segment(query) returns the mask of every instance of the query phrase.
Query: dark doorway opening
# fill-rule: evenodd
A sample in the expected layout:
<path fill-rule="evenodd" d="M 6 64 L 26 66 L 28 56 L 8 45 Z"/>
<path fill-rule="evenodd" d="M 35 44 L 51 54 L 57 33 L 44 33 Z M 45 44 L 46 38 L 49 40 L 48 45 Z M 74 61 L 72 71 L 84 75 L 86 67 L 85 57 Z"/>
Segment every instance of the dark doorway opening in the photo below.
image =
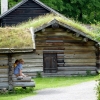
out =
<path fill-rule="evenodd" d="M 57 54 L 55 53 L 43 53 L 43 67 L 44 65 L 43 69 L 44 73 L 56 73 L 57 71 Z"/>

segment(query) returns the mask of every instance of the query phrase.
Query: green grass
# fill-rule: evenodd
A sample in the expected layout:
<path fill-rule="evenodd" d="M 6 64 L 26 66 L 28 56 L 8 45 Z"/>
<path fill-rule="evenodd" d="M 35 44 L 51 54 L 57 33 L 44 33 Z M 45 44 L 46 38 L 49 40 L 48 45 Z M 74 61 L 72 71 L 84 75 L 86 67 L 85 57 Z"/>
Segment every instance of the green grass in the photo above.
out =
<path fill-rule="evenodd" d="M 71 77 L 55 77 L 41 78 L 36 78 L 34 79 L 36 83 L 36 87 L 32 90 L 32 88 L 27 88 L 29 89 L 24 90 L 21 88 L 17 88 L 14 93 L 5 94 L 1 94 L 0 96 L 0 100 L 20 100 L 20 99 L 28 96 L 32 96 L 36 94 L 36 90 L 44 89 L 47 88 L 51 88 L 62 87 L 69 86 L 77 84 L 84 82 L 91 81 L 92 80 L 96 80 L 100 77 L 98 76 L 83 76 L 85 77 L 81 76 L 73 77 L 75 76 Z"/>
<path fill-rule="evenodd" d="M 42 78 L 37 78 L 35 79 L 36 85 L 35 91 L 36 90 L 38 90 L 46 88 L 52 88 L 61 87 L 74 85 L 80 83 L 89 81 L 98 79 L 98 76 L 74 76 L 72 77 L 56 77 Z"/>

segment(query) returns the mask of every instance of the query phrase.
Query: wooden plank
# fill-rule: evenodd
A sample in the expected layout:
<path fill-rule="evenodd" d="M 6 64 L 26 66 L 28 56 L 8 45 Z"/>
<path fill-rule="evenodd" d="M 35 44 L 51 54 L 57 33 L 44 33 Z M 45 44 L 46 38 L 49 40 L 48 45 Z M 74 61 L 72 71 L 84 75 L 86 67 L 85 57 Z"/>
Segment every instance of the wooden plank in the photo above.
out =
<path fill-rule="evenodd" d="M 64 70 L 69 71 L 88 71 L 86 70 L 95 71 L 96 69 L 96 67 L 92 67 L 88 66 L 82 67 L 83 66 L 79 67 L 58 67 L 58 71 L 66 71 Z"/>
<path fill-rule="evenodd" d="M 96 66 L 96 63 L 91 63 L 93 62 L 89 63 L 86 63 L 82 62 L 84 63 L 79 62 L 81 63 L 77 62 L 79 63 L 73 62 L 69 63 L 65 63 L 64 67 L 65 66 Z"/>
<path fill-rule="evenodd" d="M 54 46 L 55 44 L 55 46 L 59 45 L 68 46 L 93 46 L 95 44 L 89 44 L 87 41 L 87 44 L 81 43 L 66 43 L 62 42 L 58 43 L 57 42 L 53 43 L 37 43 L 35 44 L 39 47 L 40 47 L 44 46 L 42 47 L 49 46 Z"/>
<path fill-rule="evenodd" d="M 96 59 L 96 54 L 94 53 L 87 53 L 85 54 L 67 54 L 63 57 L 66 58 L 81 58 L 79 59 L 84 58 L 91 58 L 89 59 L 93 58 Z"/>
<path fill-rule="evenodd" d="M 5 56 L 1 56 L 0 54 L 0 60 L 6 60 L 9 59 Z"/>
<path fill-rule="evenodd" d="M 13 86 L 16 87 L 25 87 L 23 86 L 30 87 L 35 87 L 35 82 L 33 81 L 31 82 L 13 82 Z"/>
<path fill-rule="evenodd" d="M 97 49 L 93 46 L 66 46 L 65 49 L 68 50 L 84 50 L 82 51 L 87 50 L 95 50 Z"/>
<path fill-rule="evenodd" d="M 35 62 L 31 63 L 26 63 L 22 66 L 26 68 L 31 68 L 43 66 L 43 62 Z"/>
<path fill-rule="evenodd" d="M 78 47 L 80 48 L 74 47 L 76 48 L 72 47 L 67 48 L 69 47 L 59 46 L 53 46 L 51 47 L 36 47 L 38 51 L 39 50 L 65 50 L 66 52 L 72 50 L 70 51 L 74 51 L 75 53 L 75 51 L 88 52 L 94 51 L 95 52 L 96 51 L 94 47 L 92 48 L 86 48 L 82 47 L 84 48 Z"/>
<path fill-rule="evenodd" d="M 8 88 L 9 86 L 8 82 L 2 82 L 4 83 L 0 83 L 0 89 L 5 88 L 9 89 Z"/>
<path fill-rule="evenodd" d="M 31 77 L 23 77 L 23 79 L 19 80 L 16 78 L 12 78 L 13 82 L 31 82 Z"/>
<path fill-rule="evenodd" d="M 0 83 L 4 82 L 8 82 L 8 78 L 1 78 L 0 76 Z"/>
<path fill-rule="evenodd" d="M 34 72 L 38 72 L 43 71 L 43 70 L 42 66 L 41 68 L 33 68 L 35 67 L 28 69 L 30 68 L 24 68 L 23 71 L 24 73 L 29 72 L 27 73 Z"/>
<path fill-rule="evenodd" d="M 24 59 L 24 62 L 27 63 L 33 63 L 36 62 L 34 63 L 39 62 L 43 62 L 43 59 Z"/>
<path fill-rule="evenodd" d="M 45 76 L 47 77 L 48 75 L 49 77 L 52 76 L 67 76 L 76 75 L 74 76 L 79 75 L 86 75 L 87 74 L 86 71 L 60 71 L 56 73 L 42 73 L 42 76 L 46 77 Z M 91 71 L 91 74 L 96 74 L 96 71 Z"/>
<path fill-rule="evenodd" d="M 0 73 L 0 78 L 8 78 L 8 73 L 3 74 L 5 73 Z"/>
<path fill-rule="evenodd" d="M 61 53 L 59 54 L 64 53 L 64 50 L 36 50 L 36 53 L 39 54 L 43 54 L 43 52 L 47 53 L 51 52 L 52 53 Z"/>
<path fill-rule="evenodd" d="M 0 66 L 0 69 L 8 69 L 8 68 L 7 64 L 6 66 Z"/>
<path fill-rule="evenodd" d="M 46 28 L 45 32 L 53 32 L 51 31 L 56 32 L 62 32 L 66 31 L 62 28 L 57 28 L 55 31 L 53 28 L 47 27 L 49 28 Z"/>
<path fill-rule="evenodd" d="M 0 73 L 8 73 L 8 69 L 0 69 Z"/>
<path fill-rule="evenodd" d="M 96 63 L 96 59 L 64 59 L 64 62 L 67 63 L 74 63 L 72 62 L 79 63 Z"/>
<path fill-rule="evenodd" d="M 59 71 L 58 74 L 62 74 L 71 75 L 80 75 L 78 74 L 82 75 L 86 75 L 87 73 L 87 71 Z M 91 74 L 96 74 L 96 71 L 91 71 Z"/>
<path fill-rule="evenodd" d="M 36 47 L 38 51 L 39 50 L 64 50 L 66 49 L 62 46 L 63 47 L 59 46 L 55 46 L 57 47 Z"/>
<path fill-rule="evenodd" d="M 67 54 L 94 54 L 95 52 L 96 51 L 92 51 L 86 50 L 87 51 L 77 50 L 36 50 L 36 53 L 39 54 L 43 54 L 43 52 L 47 53 L 45 52 L 49 53 L 49 52 L 53 53 L 64 54 L 62 53 Z"/>
<path fill-rule="evenodd" d="M 30 59 L 32 59 L 35 58 L 33 59 L 38 58 L 43 58 L 43 55 L 41 53 L 40 55 L 36 54 L 29 54 L 25 55 L 21 55 L 20 57 L 24 59 L 27 59 L 25 58 Z"/>
<path fill-rule="evenodd" d="M 8 60 L 6 59 L 1 59 L 0 61 L 0 65 L 7 65 L 8 64 Z"/>
<path fill-rule="evenodd" d="M 94 55 L 95 51 L 89 50 L 83 50 L 85 51 L 79 50 L 66 50 L 65 49 L 64 54 L 84 54 L 93 53 Z"/>
<path fill-rule="evenodd" d="M 48 36 L 46 37 L 56 36 L 60 37 L 61 36 L 69 36 L 73 38 L 76 38 L 72 36 L 72 33 L 62 32 L 64 33 L 60 32 L 53 32 L 55 31 L 48 32 L 44 31 L 46 32 L 42 32 L 45 34 L 38 33 L 37 36 L 37 37 L 42 36 L 46 36 L 44 37 Z"/>

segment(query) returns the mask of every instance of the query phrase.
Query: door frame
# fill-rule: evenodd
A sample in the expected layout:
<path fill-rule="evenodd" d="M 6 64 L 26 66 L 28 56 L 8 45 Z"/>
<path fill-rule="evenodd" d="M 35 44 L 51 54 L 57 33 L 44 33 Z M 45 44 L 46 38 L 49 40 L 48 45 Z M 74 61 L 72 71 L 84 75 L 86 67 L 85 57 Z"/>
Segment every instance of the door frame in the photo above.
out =
<path fill-rule="evenodd" d="M 45 63 L 44 65 L 45 61 L 44 57 L 45 59 L 44 55 L 47 54 L 56 54 L 55 58 L 56 56 L 56 61 L 55 64 L 56 62 L 56 67 L 55 68 L 56 72 L 52 72 L 53 69 L 51 65 L 50 69 L 51 67 L 50 73 L 57 73 L 58 72 L 57 61 L 57 53 L 44 52 L 43 53 L 43 71 L 45 74 Z M 48 71 L 47 73 L 49 73 Z M 48 67 L 48 69 L 49 69 L 49 68 Z"/>

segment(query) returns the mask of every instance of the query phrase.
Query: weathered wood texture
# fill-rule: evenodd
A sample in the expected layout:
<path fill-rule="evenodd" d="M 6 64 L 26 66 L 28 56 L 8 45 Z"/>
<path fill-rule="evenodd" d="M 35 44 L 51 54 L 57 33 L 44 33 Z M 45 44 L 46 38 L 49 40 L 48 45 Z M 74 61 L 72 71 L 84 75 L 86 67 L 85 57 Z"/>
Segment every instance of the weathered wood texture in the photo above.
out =
<path fill-rule="evenodd" d="M 35 85 L 35 83 L 32 79 L 31 81 L 31 77 L 27 77 L 22 79 L 23 80 L 17 80 L 15 76 L 14 74 L 13 76 L 14 67 L 13 69 L 13 64 L 16 59 L 16 53 L 14 56 L 14 53 L 12 58 L 12 54 L 0 54 L 0 89 L 5 88 L 9 89 L 9 90 L 13 89 L 13 88 L 18 86 L 19 87 L 24 86 L 28 87 L 26 86 L 30 87 L 34 87 Z M 24 69 L 24 72 L 29 72 L 27 73 L 31 72 L 34 73 L 30 70 L 32 70 L 32 60 L 30 63 L 29 59 L 27 59 L 25 59 L 27 63 L 26 65 L 25 63 L 26 69 Z M 32 55 L 31 57 L 30 55 L 31 54 L 25 56 L 24 54 L 24 56 L 27 58 L 29 57 L 27 56 L 30 56 L 30 59 L 32 59 Z M 27 67 L 29 63 L 30 65 L 30 66 L 28 69 Z M 18 56 L 22 54 L 17 54 L 17 57 L 20 57 Z M 23 54 L 22 57 L 23 58 Z M 33 76 L 32 74 L 31 76 Z M 38 64 L 38 61 L 37 62 Z M 35 75 L 36 77 L 36 74 Z"/>
<path fill-rule="evenodd" d="M 7 88 L 9 88 L 8 79 L 8 67 L 9 69 L 8 65 L 7 61 L 8 63 L 8 59 L 7 55 L 0 54 L 0 89 L 5 88 L 9 89 Z"/>
<path fill-rule="evenodd" d="M 25 54 L 19 54 L 21 55 L 15 54 L 13 56 L 13 64 L 16 59 L 20 59 L 20 58 L 24 59 L 25 63 L 23 65 L 23 73 L 27 75 L 32 77 L 36 76 L 37 72 L 42 72 L 43 70 L 43 55 L 42 54 L 38 55 L 37 53 L 29 53 Z"/>
<path fill-rule="evenodd" d="M 58 29 L 46 28 L 44 32 L 40 32 L 36 33 L 36 51 L 35 53 L 19 54 L 13 54 L 12 60 L 13 62 L 17 59 L 23 58 L 25 62 L 25 64 L 23 66 L 23 73 L 29 76 L 36 77 L 38 71 L 39 72 L 43 72 L 43 53 L 56 53 L 57 55 L 57 64 L 58 70 L 56 74 L 55 72 L 55 75 L 63 75 L 63 71 L 64 73 L 64 75 L 82 74 L 86 74 L 87 71 L 91 71 L 92 74 L 96 73 L 96 69 L 97 69 L 96 65 L 97 61 L 97 56 L 99 55 L 96 55 L 97 51 L 97 47 L 96 49 L 95 44 L 93 41 L 89 40 L 87 42 L 83 42 L 83 37 L 79 37 L 73 36 L 73 35 L 69 30 L 69 33 L 62 28 Z M 54 75 L 54 73 L 52 74 Z"/>
<path fill-rule="evenodd" d="M 3 26 L 9 26 L 18 24 L 22 22 L 24 22 L 30 19 L 32 19 L 40 15 L 41 15 L 51 12 L 47 10 L 38 4 L 37 4 L 32 0 L 28 0 L 28 1 L 16 9 L 12 12 L 8 14 L 1 19 L 1 26 L 5 27 Z"/>
<path fill-rule="evenodd" d="M 41 31 L 41 32 L 36 33 L 36 52 L 34 53 L 29 53 L 17 54 L 13 54 L 12 58 L 13 64 L 16 59 L 20 59 L 20 58 L 24 59 L 25 63 L 23 66 L 23 73 L 27 75 L 32 77 L 36 77 L 38 71 L 39 72 L 43 72 L 43 53 L 56 53 L 57 55 L 57 64 L 58 70 L 56 74 L 55 72 L 55 75 L 67 75 L 86 74 L 87 71 L 91 71 L 92 74 L 95 74 L 97 69 L 97 58 L 98 56 L 97 51 L 98 51 L 95 45 L 95 42 L 88 40 L 87 42 L 83 42 L 83 37 L 79 36 L 79 37 L 74 36 L 70 31 L 71 30 L 67 31 L 65 29 L 61 28 L 58 29 L 46 28 L 44 32 Z M 48 76 L 47 73 L 46 75 Z M 54 75 L 54 73 L 52 74 Z M 49 75 L 51 75 L 50 73 Z"/>
<path fill-rule="evenodd" d="M 22 87 L 20 86 L 25 87 L 23 86 L 28 87 L 35 87 L 35 83 L 34 80 L 31 79 L 31 77 L 22 77 L 24 78 L 19 80 L 15 77 L 14 76 L 12 80 L 13 82 L 13 86 L 16 87 Z"/>
<path fill-rule="evenodd" d="M 69 30 L 66 31 L 65 29 L 60 27 L 58 30 L 58 28 L 54 29 L 49 27 L 47 28 L 46 28 L 44 32 L 41 31 L 36 33 L 36 53 L 39 55 L 43 54 L 43 52 L 46 53 L 57 53 L 57 60 L 58 72 L 54 75 L 62 75 L 64 71 L 64 75 L 71 74 L 86 74 L 86 72 L 90 70 L 92 74 L 96 73 L 96 69 L 97 57 L 99 55 L 96 55 L 97 49 L 94 42 L 93 41 L 88 39 L 87 41 L 83 42 L 84 37 L 80 36 L 74 35 L 76 33 L 73 33 Z"/>

